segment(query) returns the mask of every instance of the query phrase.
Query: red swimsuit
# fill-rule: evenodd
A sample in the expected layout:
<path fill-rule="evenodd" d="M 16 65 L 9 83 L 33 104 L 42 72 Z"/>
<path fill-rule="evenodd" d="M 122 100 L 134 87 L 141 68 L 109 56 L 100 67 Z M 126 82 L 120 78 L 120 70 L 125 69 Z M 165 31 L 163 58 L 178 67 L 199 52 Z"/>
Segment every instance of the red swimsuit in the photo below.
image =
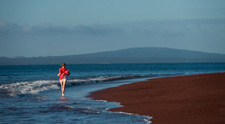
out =
<path fill-rule="evenodd" d="M 64 76 L 69 76 L 70 74 L 69 69 L 64 68 L 60 68 L 59 71 L 60 74 L 59 79 L 62 80 Z"/>

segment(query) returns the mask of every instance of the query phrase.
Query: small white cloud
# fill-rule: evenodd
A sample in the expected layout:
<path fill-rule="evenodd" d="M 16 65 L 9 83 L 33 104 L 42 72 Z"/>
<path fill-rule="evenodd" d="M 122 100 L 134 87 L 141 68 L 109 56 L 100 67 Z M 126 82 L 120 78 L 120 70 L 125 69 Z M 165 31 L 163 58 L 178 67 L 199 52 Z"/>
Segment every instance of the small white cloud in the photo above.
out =
<path fill-rule="evenodd" d="M 52 25 L 48 23 L 43 23 L 45 24 L 41 24 L 40 27 L 44 29 L 47 29 L 52 28 Z"/>
<path fill-rule="evenodd" d="M 32 31 L 32 28 L 30 26 L 26 26 L 22 28 L 22 31 L 26 33 L 28 33 Z"/>
<path fill-rule="evenodd" d="M 4 27 L 5 26 L 4 22 L 0 21 L 0 27 Z"/>

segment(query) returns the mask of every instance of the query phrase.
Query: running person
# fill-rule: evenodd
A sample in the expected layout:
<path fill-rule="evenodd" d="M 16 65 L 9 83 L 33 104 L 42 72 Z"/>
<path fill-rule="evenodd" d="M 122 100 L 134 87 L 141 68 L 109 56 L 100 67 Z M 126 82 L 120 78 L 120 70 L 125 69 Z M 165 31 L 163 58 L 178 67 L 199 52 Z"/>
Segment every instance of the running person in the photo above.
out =
<path fill-rule="evenodd" d="M 67 76 L 71 75 L 70 74 L 69 69 L 65 68 L 66 64 L 65 63 L 61 63 L 62 68 L 59 69 L 59 74 L 58 74 L 60 81 L 62 93 L 62 96 L 64 96 L 66 81 L 67 83 Z"/>

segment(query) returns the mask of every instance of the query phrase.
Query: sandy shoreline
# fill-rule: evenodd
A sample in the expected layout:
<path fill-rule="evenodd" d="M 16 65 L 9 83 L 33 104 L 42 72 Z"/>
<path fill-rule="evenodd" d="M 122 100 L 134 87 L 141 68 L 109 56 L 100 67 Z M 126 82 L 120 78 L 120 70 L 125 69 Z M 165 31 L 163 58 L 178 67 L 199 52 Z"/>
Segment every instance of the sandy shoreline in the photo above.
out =
<path fill-rule="evenodd" d="M 215 123 L 220 124 L 225 123 L 225 73 L 213 73 L 211 74 L 205 74 L 184 76 L 172 77 L 159 78 L 120 86 L 106 89 L 94 92 L 89 96 L 96 100 L 104 100 L 111 101 L 120 102 L 123 107 L 110 109 L 110 111 L 119 111 L 138 114 L 143 115 L 148 115 L 154 117 L 151 121 L 155 124 L 163 124 L 167 123 L 178 124 L 208 124 Z"/>

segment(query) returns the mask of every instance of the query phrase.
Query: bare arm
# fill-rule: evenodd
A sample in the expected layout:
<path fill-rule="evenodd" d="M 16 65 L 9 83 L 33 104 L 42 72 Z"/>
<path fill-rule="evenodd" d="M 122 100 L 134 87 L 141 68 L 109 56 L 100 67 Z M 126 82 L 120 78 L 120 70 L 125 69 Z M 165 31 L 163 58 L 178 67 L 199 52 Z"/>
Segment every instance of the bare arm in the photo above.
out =
<path fill-rule="evenodd" d="M 58 76 L 60 76 L 61 72 L 60 68 L 59 71 Z"/>
<path fill-rule="evenodd" d="M 70 72 L 68 70 L 67 76 L 71 75 L 70 74 Z"/>

